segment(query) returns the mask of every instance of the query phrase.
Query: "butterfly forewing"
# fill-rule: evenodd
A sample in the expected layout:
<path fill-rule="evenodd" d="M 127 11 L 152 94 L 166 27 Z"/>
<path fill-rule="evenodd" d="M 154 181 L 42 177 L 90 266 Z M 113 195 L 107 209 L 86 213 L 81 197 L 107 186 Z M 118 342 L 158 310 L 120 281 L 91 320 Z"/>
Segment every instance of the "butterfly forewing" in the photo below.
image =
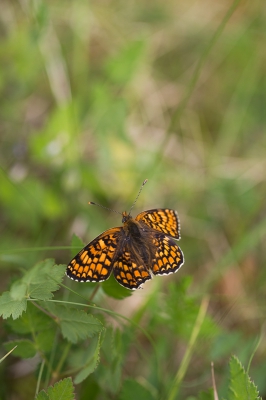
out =
<path fill-rule="evenodd" d="M 86 246 L 72 259 L 67 268 L 66 273 L 71 279 L 82 282 L 90 281 L 91 282 L 98 282 L 106 280 L 111 275 L 115 255 L 121 234 L 122 227 L 118 227 L 116 228 L 112 228 L 104 232 Z"/>
<path fill-rule="evenodd" d="M 153 236 L 153 242 L 156 247 L 155 257 L 152 264 L 152 270 L 153 274 L 158 275 L 162 275 L 176 272 L 184 263 L 184 257 L 182 252 L 180 248 L 175 241 L 171 238 L 163 234 L 159 233 L 155 233 Z"/>
<path fill-rule="evenodd" d="M 141 221 L 150 227 L 172 237 L 176 239 L 180 239 L 180 224 L 178 216 L 176 211 L 169 209 L 151 209 L 153 210 L 148 210 L 141 213 L 136 216 L 136 221 Z"/>

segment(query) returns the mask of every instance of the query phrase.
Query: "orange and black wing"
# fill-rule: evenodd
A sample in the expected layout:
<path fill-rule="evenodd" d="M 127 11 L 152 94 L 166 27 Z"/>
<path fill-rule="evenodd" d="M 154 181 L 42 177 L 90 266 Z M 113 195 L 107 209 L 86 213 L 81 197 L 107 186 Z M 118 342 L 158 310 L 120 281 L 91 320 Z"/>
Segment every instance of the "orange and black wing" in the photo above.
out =
<path fill-rule="evenodd" d="M 113 266 L 113 271 L 115 279 L 123 286 L 129 289 L 133 290 L 139 288 L 146 280 L 150 280 L 151 276 L 142 259 L 138 257 L 136 253 L 130 244 L 123 245 L 120 248 Z"/>
<path fill-rule="evenodd" d="M 121 236 L 122 227 L 115 227 L 117 228 L 112 228 L 102 233 L 86 246 L 72 259 L 67 268 L 66 275 L 72 279 L 81 282 L 100 282 L 108 279 L 112 271 L 114 260 Z"/>
<path fill-rule="evenodd" d="M 177 212 L 171 209 L 151 209 L 153 210 L 148 210 L 141 213 L 137 215 L 136 220 L 137 221 L 143 222 L 147 225 L 152 228 L 176 239 L 180 239 L 180 224 Z"/>
<path fill-rule="evenodd" d="M 184 263 L 184 256 L 182 251 L 175 241 L 171 238 L 163 234 L 159 233 L 155 233 L 153 236 L 153 242 L 156 247 L 156 251 L 154 259 L 152 263 L 151 269 L 154 275 L 163 275 L 173 273 L 179 270 L 179 269 Z"/>

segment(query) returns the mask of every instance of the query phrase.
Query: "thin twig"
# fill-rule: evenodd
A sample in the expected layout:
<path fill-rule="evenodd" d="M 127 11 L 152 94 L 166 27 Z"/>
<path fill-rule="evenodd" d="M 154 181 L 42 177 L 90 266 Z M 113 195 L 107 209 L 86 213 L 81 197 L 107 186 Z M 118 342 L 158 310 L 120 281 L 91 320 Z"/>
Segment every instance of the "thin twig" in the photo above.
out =
<path fill-rule="evenodd" d="M 212 378 L 212 382 L 214 393 L 214 400 L 219 400 L 216 386 L 214 371 L 214 364 L 215 363 L 211 362 L 211 370 Z"/>

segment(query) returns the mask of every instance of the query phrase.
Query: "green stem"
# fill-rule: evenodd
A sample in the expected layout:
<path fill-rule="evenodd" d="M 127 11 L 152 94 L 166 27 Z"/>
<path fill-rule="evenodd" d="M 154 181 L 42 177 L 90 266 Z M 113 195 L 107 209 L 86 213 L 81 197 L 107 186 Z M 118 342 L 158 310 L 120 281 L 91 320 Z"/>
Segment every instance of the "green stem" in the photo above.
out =
<path fill-rule="evenodd" d="M 52 385 L 54 380 L 55 381 L 57 380 L 63 365 L 68 355 L 69 351 L 71 347 L 71 343 L 69 342 L 68 342 L 63 352 L 55 370 L 53 373 L 52 377 L 52 381 L 51 383 Z"/>
<path fill-rule="evenodd" d="M 90 303 L 91 302 L 98 291 L 100 287 L 99 283 L 94 289 L 89 299 Z"/>
<path fill-rule="evenodd" d="M 39 392 L 40 387 L 41 379 L 42 376 L 45 363 L 45 361 L 43 358 L 39 372 L 38 377 L 36 388 L 36 389 L 35 395 L 36 397 Z"/>
<path fill-rule="evenodd" d="M 194 349 L 195 344 L 203 322 L 206 314 L 209 302 L 209 298 L 206 296 L 202 300 L 198 315 L 196 320 L 194 326 L 185 354 L 183 358 L 180 366 L 176 374 L 174 382 L 169 395 L 168 400 L 174 400 L 176 397 L 181 383 L 186 372 L 192 356 L 192 352 Z"/>

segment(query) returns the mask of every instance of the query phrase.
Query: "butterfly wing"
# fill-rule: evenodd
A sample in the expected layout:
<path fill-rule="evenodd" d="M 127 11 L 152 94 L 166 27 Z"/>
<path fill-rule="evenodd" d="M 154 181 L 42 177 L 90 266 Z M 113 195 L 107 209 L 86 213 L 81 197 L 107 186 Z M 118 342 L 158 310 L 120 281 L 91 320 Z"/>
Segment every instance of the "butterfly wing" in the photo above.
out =
<path fill-rule="evenodd" d="M 115 227 L 117 228 L 112 228 L 104 232 L 87 245 L 72 259 L 67 268 L 66 275 L 72 279 L 81 282 L 100 282 L 108 279 L 112 271 L 114 260 L 121 236 L 122 227 Z"/>
<path fill-rule="evenodd" d="M 152 269 L 153 274 L 158 275 L 163 275 L 173 273 L 179 270 L 179 269 L 184 263 L 184 256 L 182 251 L 175 241 L 171 238 L 161 233 L 153 233 L 153 242 L 156 247 L 156 251 L 155 256 L 153 260 L 151 269 Z"/>
<path fill-rule="evenodd" d="M 137 249 L 134 249 L 133 243 L 127 242 L 120 248 L 113 266 L 113 272 L 116 280 L 123 286 L 129 289 L 133 290 L 139 288 L 146 280 L 150 280 L 151 276 L 142 258 L 138 254 Z"/>
<path fill-rule="evenodd" d="M 180 224 L 177 212 L 171 209 L 151 209 L 153 210 L 148 210 L 141 213 L 137 215 L 136 220 L 137 221 L 143 222 L 151 228 L 161 232 L 176 239 L 180 239 Z"/>

